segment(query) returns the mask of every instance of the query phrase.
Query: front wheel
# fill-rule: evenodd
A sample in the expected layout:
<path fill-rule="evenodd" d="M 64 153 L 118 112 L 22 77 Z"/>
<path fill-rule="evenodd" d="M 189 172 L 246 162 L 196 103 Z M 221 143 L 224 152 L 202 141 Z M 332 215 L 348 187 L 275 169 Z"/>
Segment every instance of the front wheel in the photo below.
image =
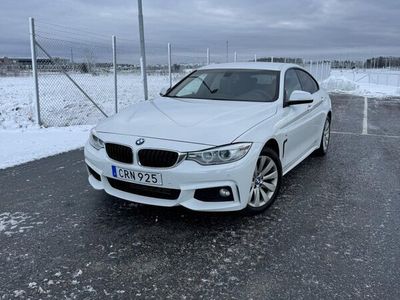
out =
<path fill-rule="evenodd" d="M 273 151 L 269 149 L 265 149 L 259 156 L 253 176 L 249 197 L 248 204 L 246 210 L 250 213 L 258 213 L 263 211 L 269 207 L 275 200 L 280 188 L 282 177 L 282 167 L 278 155 Z"/>

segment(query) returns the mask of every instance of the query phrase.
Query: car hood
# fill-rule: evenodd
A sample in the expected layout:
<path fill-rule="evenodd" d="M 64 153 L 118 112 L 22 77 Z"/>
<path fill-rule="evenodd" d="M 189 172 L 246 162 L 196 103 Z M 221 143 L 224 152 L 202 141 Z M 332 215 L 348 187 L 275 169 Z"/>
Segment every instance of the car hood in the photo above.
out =
<path fill-rule="evenodd" d="M 276 103 L 239 101 L 228 101 L 193 99 L 182 99 L 163 97 L 152 100 L 140 102 L 131 106 L 117 114 L 102 121 L 95 129 L 100 132 L 156 138 L 209 145 L 221 145 L 230 143 L 243 133 L 262 121 L 270 117 L 276 113 Z"/>

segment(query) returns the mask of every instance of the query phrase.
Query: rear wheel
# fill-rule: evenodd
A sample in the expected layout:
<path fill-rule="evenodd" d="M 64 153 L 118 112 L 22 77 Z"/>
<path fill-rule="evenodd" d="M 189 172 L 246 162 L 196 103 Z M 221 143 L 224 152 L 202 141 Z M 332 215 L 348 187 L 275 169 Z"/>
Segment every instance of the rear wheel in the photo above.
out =
<path fill-rule="evenodd" d="M 330 141 L 330 129 L 331 121 L 329 115 L 326 119 L 321 139 L 320 146 L 315 152 L 317 155 L 322 156 L 326 155 L 326 153 L 327 153 Z"/>
<path fill-rule="evenodd" d="M 256 213 L 261 212 L 268 208 L 275 200 L 280 188 L 282 175 L 282 170 L 280 161 L 278 155 L 273 151 L 269 149 L 265 149 L 259 156 L 253 176 L 251 188 L 250 190 L 248 204 L 246 210 L 251 213 Z"/>

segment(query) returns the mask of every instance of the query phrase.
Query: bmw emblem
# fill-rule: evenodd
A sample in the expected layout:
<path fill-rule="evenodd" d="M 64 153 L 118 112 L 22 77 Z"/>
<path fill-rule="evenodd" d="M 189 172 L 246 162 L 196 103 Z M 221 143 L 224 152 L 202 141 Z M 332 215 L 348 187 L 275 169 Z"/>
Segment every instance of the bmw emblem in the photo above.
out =
<path fill-rule="evenodd" d="M 140 138 L 136 140 L 136 145 L 139 145 L 137 146 L 144 144 L 145 140 L 146 139 Z"/>

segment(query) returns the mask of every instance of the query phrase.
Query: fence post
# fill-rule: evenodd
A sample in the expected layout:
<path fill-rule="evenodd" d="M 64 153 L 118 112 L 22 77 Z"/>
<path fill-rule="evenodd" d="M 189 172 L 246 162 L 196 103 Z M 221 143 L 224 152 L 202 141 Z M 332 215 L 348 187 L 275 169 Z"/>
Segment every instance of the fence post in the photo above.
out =
<path fill-rule="evenodd" d="M 41 123 L 40 111 L 39 92 L 38 78 L 37 71 L 37 59 L 36 46 L 35 33 L 34 18 L 31 17 L 29 18 L 30 34 L 31 57 L 32 65 L 32 71 L 34 83 L 35 103 L 35 118 L 36 122 L 40 127 Z"/>
<path fill-rule="evenodd" d="M 254 57 L 254 62 L 257 62 L 257 54 L 255 54 Z"/>
<path fill-rule="evenodd" d="M 114 91 L 115 109 L 115 113 L 118 113 L 118 105 L 117 86 L 117 61 L 116 42 L 116 37 L 114 34 L 112 37 L 112 42 L 113 58 L 114 84 Z"/>
<path fill-rule="evenodd" d="M 169 87 L 172 87 L 172 69 L 171 62 L 172 64 L 171 53 L 171 45 L 172 44 L 168 43 L 168 66 L 169 82 Z"/>
<path fill-rule="evenodd" d="M 207 48 L 207 65 L 211 64 L 210 63 L 210 50 L 211 49 Z"/>
<path fill-rule="evenodd" d="M 235 50 L 234 55 L 234 61 L 236 64 L 237 60 L 237 53 Z"/>
<path fill-rule="evenodd" d="M 321 61 L 320 66 L 321 71 L 320 69 L 320 74 L 321 82 L 323 80 L 324 72 L 324 63 L 325 62 Z"/>
<path fill-rule="evenodd" d="M 271 63 L 275 62 L 274 61 L 274 57 L 272 55 L 271 57 Z"/>

